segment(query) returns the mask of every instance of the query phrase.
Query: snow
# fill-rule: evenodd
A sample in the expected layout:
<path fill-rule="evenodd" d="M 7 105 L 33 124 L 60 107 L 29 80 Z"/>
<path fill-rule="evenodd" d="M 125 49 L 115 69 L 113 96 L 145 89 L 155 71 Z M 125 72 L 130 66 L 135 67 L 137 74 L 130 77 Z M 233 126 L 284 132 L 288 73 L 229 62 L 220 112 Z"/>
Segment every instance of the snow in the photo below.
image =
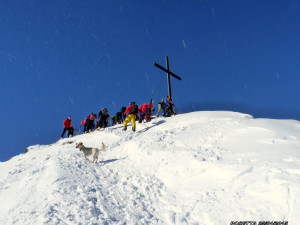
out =
<path fill-rule="evenodd" d="M 0 225 L 17 224 L 143 224 L 184 224 L 215 225 L 228 224 L 232 221 L 287 221 L 291 224 L 298 224 L 300 217 L 300 122 L 292 120 L 255 119 L 249 115 L 232 112 L 195 112 L 167 118 L 158 118 L 149 123 L 137 124 L 138 132 L 124 131 L 120 125 L 62 140 L 50 145 L 38 145 L 29 147 L 29 153 L 19 155 L 6 162 L 0 163 L 0 221 Z M 100 162 L 96 164 L 86 161 L 75 145 L 80 142 L 89 147 L 100 147 L 102 141 L 107 145 L 107 149 L 100 153 Z"/>

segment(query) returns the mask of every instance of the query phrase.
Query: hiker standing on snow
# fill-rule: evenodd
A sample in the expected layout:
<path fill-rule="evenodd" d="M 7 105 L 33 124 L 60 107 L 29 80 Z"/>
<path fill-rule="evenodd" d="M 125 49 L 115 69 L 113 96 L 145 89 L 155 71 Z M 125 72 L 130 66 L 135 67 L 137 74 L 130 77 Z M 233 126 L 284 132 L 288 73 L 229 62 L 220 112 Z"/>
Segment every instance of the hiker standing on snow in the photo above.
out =
<path fill-rule="evenodd" d="M 117 112 L 116 115 L 116 122 L 119 124 L 123 123 L 124 119 L 123 118 L 123 113 L 126 111 L 122 112 Z"/>
<path fill-rule="evenodd" d="M 66 131 L 68 131 L 67 136 L 68 137 L 72 137 L 73 133 L 73 129 L 74 130 L 71 124 L 71 117 L 69 116 L 68 115 L 67 120 L 66 118 L 63 122 L 63 127 L 64 127 L 63 131 L 61 135 L 61 139 L 62 139 Z"/>
<path fill-rule="evenodd" d="M 124 126 L 123 130 L 126 131 L 127 129 L 127 125 L 130 120 L 132 124 L 132 131 L 136 131 L 136 118 L 138 111 L 138 106 L 134 103 L 136 102 L 131 102 L 129 106 L 126 109 L 124 113 L 124 115 L 127 115 L 125 120 L 123 124 L 124 124 Z"/>
<path fill-rule="evenodd" d="M 109 116 L 108 111 L 106 108 L 102 108 L 99 113 L 98 115 L 99 121 L 99 127 L 102 128 L 106 128 L 108 124 L 108 120 Z"/>

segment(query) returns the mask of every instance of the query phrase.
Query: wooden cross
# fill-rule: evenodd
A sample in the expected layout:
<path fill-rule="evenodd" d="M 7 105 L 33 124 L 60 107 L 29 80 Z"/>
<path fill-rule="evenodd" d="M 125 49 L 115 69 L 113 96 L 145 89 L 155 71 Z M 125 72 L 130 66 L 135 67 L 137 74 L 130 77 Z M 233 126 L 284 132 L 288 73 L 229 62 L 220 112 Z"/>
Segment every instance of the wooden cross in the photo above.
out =
<path fill-rule="evenodd" d="M 172 99 L 171 84 L 170 79 L 170 75 L 174 77 L 179 80 L 181 80 L 181 77 L 180 77 L 173 73 L 169 70 L 169 63 L 168 56 L 166 56 L 166 68 L 165 68 L 154 62 L 154 66 L 158 67 L 159 68 L 167 73 L 167 77 L 168 91 L 168 95 L 170 99 Z"/>

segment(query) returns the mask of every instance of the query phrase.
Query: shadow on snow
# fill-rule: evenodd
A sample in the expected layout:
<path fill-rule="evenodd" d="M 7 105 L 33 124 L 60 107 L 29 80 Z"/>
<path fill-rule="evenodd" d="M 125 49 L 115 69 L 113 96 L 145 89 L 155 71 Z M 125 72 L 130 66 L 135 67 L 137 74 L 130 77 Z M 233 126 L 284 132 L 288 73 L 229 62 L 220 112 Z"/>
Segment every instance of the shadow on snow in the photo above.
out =
<path fill-rule="evenodd" d="M 102 161 L 99 162 L 103 164 L 105 164 L 103 165 L 117 161 L 126 159 L 127 158 L 129 157 L 127 155 L 126 157 L 119 159 L 113 159 Z"/>

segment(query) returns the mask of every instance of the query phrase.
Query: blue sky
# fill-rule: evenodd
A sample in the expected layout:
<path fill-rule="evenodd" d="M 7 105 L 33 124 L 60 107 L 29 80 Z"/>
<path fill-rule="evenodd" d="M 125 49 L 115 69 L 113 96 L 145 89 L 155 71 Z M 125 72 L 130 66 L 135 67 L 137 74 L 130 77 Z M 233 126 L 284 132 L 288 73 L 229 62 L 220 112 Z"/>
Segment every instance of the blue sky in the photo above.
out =
<path fill-rule="evenodd" d="M 153 61 L 165 66 L 165 56 L 169 56 L 171 71 L 182 77 L 182 82 L 172 78 L 173 97 L 178 112 L 187 112 L 197 110 L 231 110 L 250 114 L 256 117 L 300 120 L 299 93 L 300 73 L 300 2 L 293 0 L 255 0 L 249 1 L 197 0 L 177 1 L 163 0 L 147 1 L 129 0 L 89 0 L 85 1 L 73 0 L 3 0 L 0 6 L 0 78 L 1 84 L 0 95 L 1 101 L 0 116 L 3 122 L 0 134 L 2 141 L 0 161 L 4 160 L 23 151 L 26 146 L 37 144 L 50 144 L 58 139 L 62 130 L 62 122 L 68 115 L 72 116 L 73 126 L 79 129 L 79 123 L 91 112 L 98 113 L 101 107 L 107 107 L 111 115 L 115 114 L 121 106 L 125 106 L 133 100 L 140 104 L 148 102 L 152 97 L 156 103 L 167 94 L 166 74 L 153 66 Z"/>

